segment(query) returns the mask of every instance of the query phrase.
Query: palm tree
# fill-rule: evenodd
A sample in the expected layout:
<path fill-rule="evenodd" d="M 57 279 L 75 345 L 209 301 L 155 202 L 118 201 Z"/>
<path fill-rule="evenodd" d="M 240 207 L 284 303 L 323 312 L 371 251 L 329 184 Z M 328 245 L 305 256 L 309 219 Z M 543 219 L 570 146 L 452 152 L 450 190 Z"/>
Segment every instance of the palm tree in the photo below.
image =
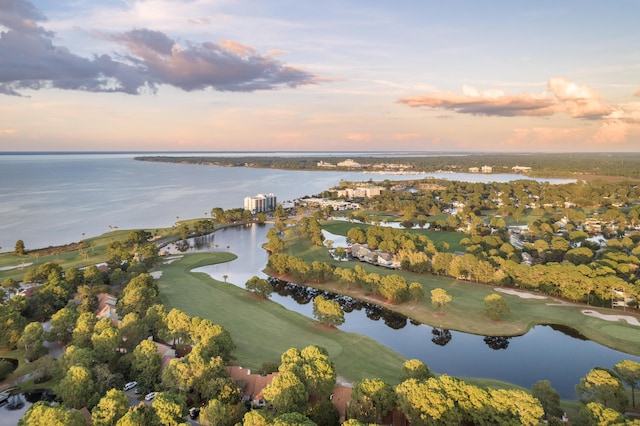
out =
<path fill-rule="evenodd" d="M 227 281 L 228 275 L 224 274 L 226 275 L 223 275 L 224 282 L 226 283 Z"/>

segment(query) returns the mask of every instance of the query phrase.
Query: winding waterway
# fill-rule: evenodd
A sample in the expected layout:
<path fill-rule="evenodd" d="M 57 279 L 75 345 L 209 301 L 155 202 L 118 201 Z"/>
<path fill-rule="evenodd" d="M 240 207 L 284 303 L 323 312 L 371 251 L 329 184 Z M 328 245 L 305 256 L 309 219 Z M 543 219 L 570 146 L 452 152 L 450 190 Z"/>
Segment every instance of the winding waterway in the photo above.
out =
<path fill-rule="evenodd" d="M 576 400 L 575 385 L 595 366 L 611 368 L 621 360 L 628 359 L 640 362 L 640 358 L 623 353 L 573 335 L 570 330 L 563 330 L 549 326 L 536 326 L 523 336 L 508 338 L 495 338 L 439 329 L 423 324 L 416 324 L 401 316 L 372 305 L 365 304 L 345 314 L 345 322 L 339 329 L 366 335 L 391 348 L 407 358 L 417 358 L 426 363 L 433 371 L 460 377 L 477 377 L 498 379 L 530 389 L 536 381 L 547 379 L 560 394 L 563 399 Z M 197 250 L 216 250 L 212 244 L 218 244 L 217 250 L 229 250 L 238 255 L 238 259 L 228 263 L 207 266 L 195 269 L 221 281 L 227 275 L 227 281 L 243 288 L 246 281 L 253 276 L 267 277 L 262 271 L 267 264 L 268 254 L 260 247 L 266 240 L 267 226 L 251 225 L 246 227 L 227 228 L 218 231 Z M 274 294 L 270 298 L 288 308 L 313 319 L 312 302 L 316 290 L 292 289 Z"/>

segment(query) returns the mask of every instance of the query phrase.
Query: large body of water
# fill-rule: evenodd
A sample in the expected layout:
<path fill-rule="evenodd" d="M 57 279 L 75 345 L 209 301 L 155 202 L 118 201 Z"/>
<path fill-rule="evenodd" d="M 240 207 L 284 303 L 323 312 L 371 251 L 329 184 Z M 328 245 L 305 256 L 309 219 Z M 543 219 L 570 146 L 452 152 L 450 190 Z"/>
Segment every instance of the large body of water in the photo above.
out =
<path fill-rule="evenodd" d="M 123 229 L 170 227 L 179 219 L 205 217 L 213 207 L 231 208 L 242 207 L 244 197 L 264 193 L 274 193 L 279 201 L 285 201 L 308 195 L 314 195 L 339 183 L 341 179 L 355 181 L 391 179 L 396 180 L 431 176 L 454 180 L 481 181 L 504 181 L 523 178 L 519 175 L 494 175 L 443 173 L 411 175 L 391 175 L 328 171 L 289 171 L 232 167 L 222 167 L 134 161 L 134 153 L 112 154 L 0 154 L 0 251 L 12 251 L 18 239 L 22 239 L 27 249 L 32 249 L 75 242 L 85 237 L 100 235 L 116 227 Z M 301 155 L 293 153 L 278 153 L 273 155 Z M 216 153 L 216 155 L 248 155 Z M 559 179 L 552 182 L 566 182 Z"/>
<path fill-rule="evenodd" d="M 267 169 L 231 168 L 133 161 L 134 153 L 121 154 L 4 154 L 0 156 L 0 251 L 12 251 L 16 240 L 22 239 L 28 249 L 63 244 L 102 234 L 112 229 L 159 228 L 173 225 L 177 219 L 207 217 L 213 207 L 231 208 L 242 207 L 243 197 L 262 193 L 274 193 L 280 201 L 316 194 L 337 184 L 343 179 L 353 181 L 433 177 L 474 182 L 521 180 L 521 175 L 494 175 L 438 173 L 405 176 L 321 171 L 283 171 Z M 434 344 L 433 328 L 392 318 L 387 319 L 365 309 L 350 312 L 342 329 L 368 335 L 409 358 L 420 358 L 436 372 L 460 376 L 496 378 L 529 387 L 537 380 L 548 378 L 565 399 L 575 399 L 573 387 L 594 365 L 610 367 L 621 359 L 640 360 L 587 341 L 578 340 L 547 327 L 537 327 L 525 336 L 502 342 L 485 342 L 483 337 L 452 332 L 446 345 Z M 260 248 L 267 228 L 254 226 L 247 230 L 224 230 L 215 234 L 216 243 L 242 255 L 242 259 L 206 271 L 218 276 L 227 275 L 230 282 L 242 285 L 253 275 L 259 275 L 266 263 L 266 253 Z M 273 295 L 280 304 L 311 316 L 311 305 L 299 305 L 292 298 Z M 549 180 L 554 183 L 561 183 L 567 180 Z M 508 348 L 495 350 L 490 346 Z"/>

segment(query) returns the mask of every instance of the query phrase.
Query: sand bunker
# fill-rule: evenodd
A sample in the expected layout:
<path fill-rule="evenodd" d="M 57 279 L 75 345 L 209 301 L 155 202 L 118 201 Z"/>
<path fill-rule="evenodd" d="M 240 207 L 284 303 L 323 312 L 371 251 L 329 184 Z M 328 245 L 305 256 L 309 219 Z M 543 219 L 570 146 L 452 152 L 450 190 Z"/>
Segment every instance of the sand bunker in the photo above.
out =
<path fill-rule="evenodd" d="M 599 312 L 590 310 L 582 310 L 581 312 L 586 315 L 599 318 L 608 321 L 619 321 L 621 320 L 626 322 L 631 325 L 640 326 L 640 321 L 636 317 L 625 315 L 611 315 L 603 314 Z"/>
<path fill-rule="evenodd" d="M 176 261 L 177 260 L 181 259 L 184 256 L 172 256 L 170 257 L 165 257 L 163 263 L 164 264 L 170 264 Z"/>
<path fill-rule="evenodd" d="M 517 296 L 521 298 L 528 299 L 545 299 L 548 297 L 546 296 L 538 295 L 526 292 L 524 292 L 498 287 L 500 288 L 494 288 L 495 291 L 501 292 L 503 293 Z"/>
<path fill-rule="evenodd" d="M 154 271 L 149 274 L 155 279 L 159 279 L 162 276 L 163 272 L 164 271 Z"/>

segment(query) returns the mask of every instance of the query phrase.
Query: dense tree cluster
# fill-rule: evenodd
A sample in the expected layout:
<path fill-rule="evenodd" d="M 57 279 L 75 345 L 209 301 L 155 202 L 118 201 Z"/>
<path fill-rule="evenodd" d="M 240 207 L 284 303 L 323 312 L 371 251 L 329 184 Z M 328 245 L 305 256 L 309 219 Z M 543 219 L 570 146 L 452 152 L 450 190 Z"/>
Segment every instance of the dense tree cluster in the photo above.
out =
<path fill-rule="evenodd" d="M 358 264 L 353 269 L 336 267 L 324 262 L 314 262 L 310 265 L 300 258 L 284 254 L 277 254 L 269 256 L 268 267 L 278 275 L 289 275 L 301 282 L 325 282 L 331 279 L 346 285 L 355 285 L 362 288 L 367 292 L 378 295 L 390 301 L 397 303 L 409 300 L 413 297 L 422 298 L 424 291 L 419 283 L 407 283 L 405 278 L 397 274 L 383 275 L 375 273 L 369 273 Z"/>
<path fill-rule="evenodd" d="M 349 243 L 367 244 L 369 249 L 378 249 L 390 252 L 405 270 L 421 273 L 428 272 L 471 281 L 521 287 L 573 300 L 602 305 L 611 301 L 614 289 L 632 299 L 640 297 L 640 276 L 637 272 L 640 261 L 640 231 L 629 231 L 625 225 L 626 230 L 619 238 L 617 233 L 603 244 L 587 239 L 590 235 L 582 229 L 583 222 L 576 223 L 568 220 L 568 215 L 553 215 L 535 220 L 522 230 L 499 228 L 484 223 L 481 218 L 469 213 L 475 218 L 462 220 L 469 228 L 476 222 L 475 232 L 459 241 L 467 249 L 464 255 L 454 254 L 438 248 L 431 240 L 415 231 L 401 230 L 377 225 L 364 227 L 356 225 L 350 228 L 346 235 Z M 615 220 L 616 216 L 608 209 L 599 219 Z M 637 217 L 640 207 L 629 209 L 629 215 Z M 640 222 L 634 219 L 634 228 Z M 479 230 L 486 225 L 487 231 Z"/>

